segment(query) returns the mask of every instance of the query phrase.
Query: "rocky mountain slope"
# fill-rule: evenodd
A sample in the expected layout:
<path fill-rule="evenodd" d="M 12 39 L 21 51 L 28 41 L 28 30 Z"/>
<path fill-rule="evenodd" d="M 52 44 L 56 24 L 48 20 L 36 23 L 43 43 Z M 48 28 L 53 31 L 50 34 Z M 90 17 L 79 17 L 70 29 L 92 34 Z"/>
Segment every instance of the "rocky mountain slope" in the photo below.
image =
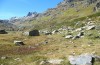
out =
<path fill-rule="evenodd" d="M 10 23 L 9 24 L 9 20 L 0 20 L 0 28 L 1 30 L 4 29 L 9 31 L 13 30 L 17 30 L 16 26 Z"/>
<path fill-rule="evenodd" d="M 58 4 L 55 8 L 51 8 L 44 12 L 45 13 L 30 12 L 27 14 L 28 15 L 21 18 L 18 18 L 14 17 L 16 18 L 11 18 L 11 20 L 9 21 L 13 22 L 13 24 L 17 25 L 19 28 L 24 30 L 25 29 L 29 29 L 31 27 L 32 29 L 36 28 L 34 29 L 42 29 L 46 28 L 50 29 L 51 27 L 56 28 L 62 27 L 61 26 L 62 24 L 67 23 L 67 27 L 68 26 L 72 26 L 74 24 L 69 21 L 74 21 L 75 23 L 74 19 L 80 18 L 82 17 L 86 17 L 90 15 L 95 14 L 95 13 L 100 11 L 100 1 L 98 0 L 64 0 Z M 65 26 L 66 26 L 66 25 L 62 25 Z M 41 25 L 43 26 L 40 26 Z"/>

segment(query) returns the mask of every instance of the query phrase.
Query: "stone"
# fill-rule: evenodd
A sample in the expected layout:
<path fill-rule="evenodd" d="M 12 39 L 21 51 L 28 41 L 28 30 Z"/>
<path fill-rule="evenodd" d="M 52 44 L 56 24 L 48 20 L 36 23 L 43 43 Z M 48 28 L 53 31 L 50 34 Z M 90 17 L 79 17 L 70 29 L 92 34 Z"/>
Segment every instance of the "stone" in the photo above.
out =
<path fill-rule="evenodd" d="M 40 64 L 41 65 L 45 64 L 45 61 L 41 61 Z"/>
<path fill-rule="evenodd" d="M 74 36 L 72 39 L 74 40 L 78 38 L 80 38 L 80 36 Z"/>
<path fill-rule="evenodd" d="M 1 57 L 2 60 L 7 59 L 7 57 L 3 56 L 5 57 Z"/>
<path fill-rule="evenodd" d="M 14 41 L 14 44 L 17 46 L 26 45 L 21 41 Z"/>
<path fill-rule="evenodd" d="M 45 35 L 52 35 L 52 33 L 50 32 L 45 32 Z"/>
<path fill-rule="evenodd" d="M 79 32 L 77 35 L 72 38 L 73 39 L 81 38 L 84 34 L 84 32 Z"/>
<path fill-rule="evenodd" d="M 84 29 L 82 28 L 78 28 L 74 31 L 78 32 L 76 31 L 82 31 Z"/>
<path fill-rule="evenodd" d="M 55 30 L 51 32 L 53 33 L 51 34 L 54 34 L 60 31 L 56 30 Z"/>
<path fill-rule="evenodd" d="M 73 38 L 73 36 L 72 35 L 68 35 L 64 37 L 67 39 Z"/>
<path fill-rule="evenodd" d="M 60 63 L 65 60 L 60 59 L 51 59 L 47 61 L 52 64 L 62 64 Z"/>
<path fill-rule="evenodd" d="M 22 61 L 22 59 L 20 58 L 17 58 L 13 60 L 17 61 Z"/>
<path fill-rule="evenodd" d="M 42 61 L 41 60 L 40 65 L 48 64 L 48 62 L 46 61 Z"/>
<path fill-rule="evenodd" d="M 70 64 L 75 65 L 92 65 L 93 58 L 91 54 L 82 54 L 78 56 L 69 56 L 68 58 L 70 62 Z"/>
<path fill-rule="evenodd" d="M 81 37 L 82 36 L 84 35 L 84 32 L 79 32 L 77 36 Z"/>
<path fill-rule="evenodd" d="M 91 30 L 95 29 L 95 26 L 93 25 L 89 26 L 87 26 L 86 30 Z"/>

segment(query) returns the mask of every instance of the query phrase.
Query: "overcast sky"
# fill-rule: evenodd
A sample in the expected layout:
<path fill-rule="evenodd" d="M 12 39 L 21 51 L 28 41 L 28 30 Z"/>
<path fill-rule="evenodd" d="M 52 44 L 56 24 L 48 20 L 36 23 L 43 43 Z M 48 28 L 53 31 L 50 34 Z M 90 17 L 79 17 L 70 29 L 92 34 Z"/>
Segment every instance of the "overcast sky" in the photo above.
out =
<path fill-rule="evenodd" d="M 34 12 L 35 11 L 40 13 L 43 12 L 49 8 L 52 8 L 56 6 L 59 2 L 64 1 L 62 0 L 0 0 L 0 19 L 8 19 L 15 16 L 20 17 L 27 15 L 28 12 Z"/>

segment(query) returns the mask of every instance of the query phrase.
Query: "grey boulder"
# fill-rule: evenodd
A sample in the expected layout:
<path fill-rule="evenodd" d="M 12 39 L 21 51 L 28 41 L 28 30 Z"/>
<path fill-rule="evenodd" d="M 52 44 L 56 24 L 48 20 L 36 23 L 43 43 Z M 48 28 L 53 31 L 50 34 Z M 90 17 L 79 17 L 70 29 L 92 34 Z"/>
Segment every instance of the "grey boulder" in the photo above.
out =
<path fill-rule="evenodd" d="M 70 62 L 70 64 L 75 65 L 92 65 L 93 58 L 91 54 L 81 54 L 83 55 L 75 56 L 69 56 L 69 58 L 68 58 Z"/>

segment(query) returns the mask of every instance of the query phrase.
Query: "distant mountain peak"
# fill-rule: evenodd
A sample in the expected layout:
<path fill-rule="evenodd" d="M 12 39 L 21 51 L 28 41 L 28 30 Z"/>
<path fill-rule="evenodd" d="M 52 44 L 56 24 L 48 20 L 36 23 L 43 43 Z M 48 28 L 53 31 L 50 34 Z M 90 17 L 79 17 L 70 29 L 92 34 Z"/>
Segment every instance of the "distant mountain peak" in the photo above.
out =
<path fill-rule="evenodd" d="M 37 15 L 39 13 L 35 12 L 28 12 L 27 16 L 33 16 L 33 17 Z"/>

